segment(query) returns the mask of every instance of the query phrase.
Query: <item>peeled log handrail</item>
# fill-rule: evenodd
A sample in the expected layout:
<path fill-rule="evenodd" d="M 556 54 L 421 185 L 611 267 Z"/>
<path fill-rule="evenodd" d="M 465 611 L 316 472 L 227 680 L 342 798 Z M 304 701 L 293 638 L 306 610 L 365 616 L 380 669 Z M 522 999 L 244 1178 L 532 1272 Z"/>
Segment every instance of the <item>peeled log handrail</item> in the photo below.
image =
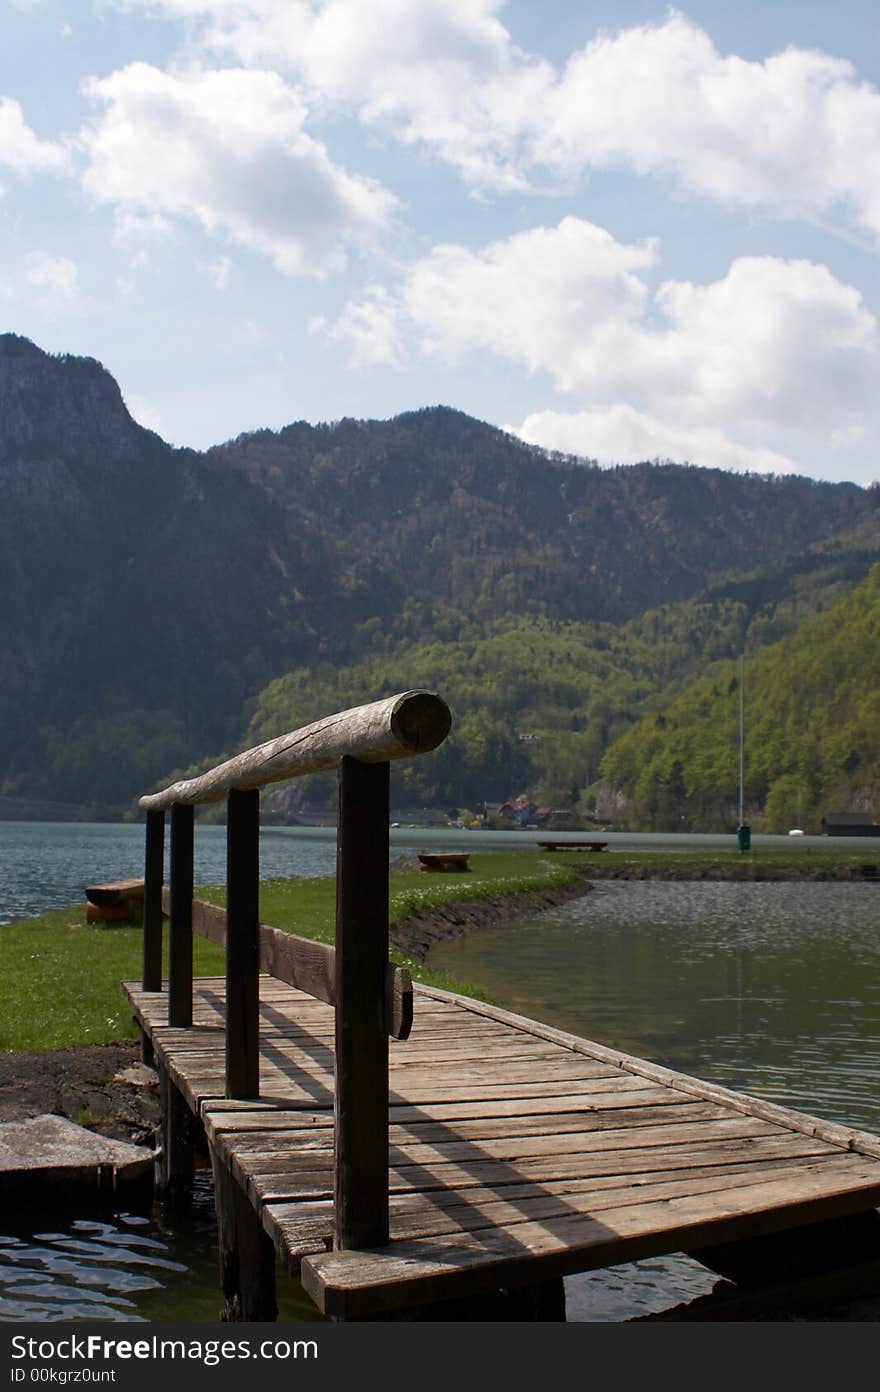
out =
<path fill-rule="evenodd" d="M 366 763 L 379 763 L 431 751 L 444 740 L 451 726 L 451 715 L 445 702 L 437 694 L 416 689 L 333 715 L 245 751 L 193 779 L 180 781 L 161 791 L 139 798 L 139 806 L 148 811 L 166 810 L 175 804 L 196 805 L 218 801 L 232 790 L 247 791 L 290 778 L 334 768 L 344 755 Z"/>
<path fill-rule="evenodd" d="M 389 1117 L 388 1038 L 406 1039 L 412 1024 L 412 985 L 409 973 L 389 961 L 389 859 L 390 761 L 433 751 L 445 738 L 452 724 L 448 706 L 433 692 L 414 690 L 335 714 L 241 753 L 201 775 L 139 798 L 146 817 L 143 990 L 162 990 L 162 908 L 170 909 L 168 1023 L 173 1030 L 192 1026 L 193 931 L 198 928 L 224 940 L 226 952 L 225 1097 L 245 1101 L 260 1097 L 259 968 L 334 1005 L 334 1247 L 341 1249 L 385 1245 L 389 1235 Z M 337 848 L 335 948 L 298 938 L 259 922 L 260 789 L 268 784 L 335 767 L 337 774 Z M 227 906 L 225 911 L 193 899 L 193 807 L 227 796 Z M 173 1104 L 163 1109 L 163 1182 L 167 1192 L 192 1186 L 191 1146 L 177 1126 Z M 170 887 L 163 890 L 165 810 L 171 819 Z M 144 1043 L 144 1060 L 152 1062 L 152 1046 Z M 272 1266 L 271 1242 L 265 1261 Z"/>

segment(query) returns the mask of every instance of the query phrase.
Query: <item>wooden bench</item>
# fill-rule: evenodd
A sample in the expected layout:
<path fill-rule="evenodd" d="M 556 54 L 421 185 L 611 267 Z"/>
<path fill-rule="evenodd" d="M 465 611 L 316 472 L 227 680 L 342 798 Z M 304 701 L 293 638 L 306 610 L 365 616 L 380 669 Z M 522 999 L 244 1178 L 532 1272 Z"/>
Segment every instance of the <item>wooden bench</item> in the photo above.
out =
<path fill-rule="evenodd" d="M 87 900 L 87 923 L 129 921 L 134 918 L 142 911 L 144 895 L 144 879 L 129 879 L 87 886 L 85 891 Z"/>
<path fill-rule="evenodd" d="M 608 845 L 607 841 L 585 840 L 575 841 L 541 841 L 537 843 L 540 848 L 549 851 L 572 850 L 588 850 L 594 852 L 604 851 Z"/>
<path fill-rule="evenodd" d="M 464 872 L 468 870 L 469 853 L 419 853 L 420 869 L 426 871 Z"/>

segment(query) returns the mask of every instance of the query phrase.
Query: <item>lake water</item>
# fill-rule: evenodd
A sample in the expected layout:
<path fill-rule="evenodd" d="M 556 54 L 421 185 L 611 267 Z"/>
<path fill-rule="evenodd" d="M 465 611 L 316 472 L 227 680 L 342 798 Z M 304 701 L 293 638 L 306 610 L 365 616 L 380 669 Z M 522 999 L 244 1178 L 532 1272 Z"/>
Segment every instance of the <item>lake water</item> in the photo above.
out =
<path fill-rule="evenodd" d="M 482 986 L 496 1003 L 640 1056 L 850 1125 L 880 1132 L 880 888 L 873 884 L 700 883 L 599 881 L 588 895 L 529 920 L 503 925 L 437 946 L 429 960 L 457 978 Z M 126 1215 L 0 1238 L 0 1320 L 95 1318 L 129 1320 L 216 1319 L 219 1304 L 213 1211 L 209 1181 L 201 1179 L 192 1216 L 183 1222 Z M 137 826 L 0 823 L 0 922 L 82 901 L 85 883 L 141 874 L 144 830 Z M 570 1320 L 619 1321 L 670 1306 L 711 1289 L 715 1278 L 688 1258 L 672 1256 L 572 1278 L 566 1282 Z M 262 875 L 327 874 L 335 864 L 335 840 L 331 829 L 266 828 L 261 841 Z M 526 833 L 488 834 L 400 829 L 392 832 L 392 850 L 524 847 L 536 838 Z M 225 829 L 197 829 L 197 881 L 222 881 L 225 868 Z M 732 838 L 650 837 L 609 836 L 609 851 L 659 845 L 680 853 L 696 845 L 729 846 Z M 308 1320 L 312 1309 L 293 1282 L 285 1279 L 280 1289 L 283 1320 Z M 796 844 L 805 855 L 819 842 L 806 838 Z"/>
<path fill-rule="evenodd" d="M 669 1067 L 866 1129 L 880 1132 L 880 887 L 872 883 L 804 883 L 597 881 L 589 894 L 527 921 L 492 928 L 436 946 L 429 963 L 482 988 L 500 1005 Z"/>
<path fill-rule="evenodd" d="M 143 876 L 144 862 L 144 828 L 140 824 L 0 822 L 0 924 L 83 902 L 86 884 Z M 263 827 L 260 844 L 262 878 L 331 874 L 335 868 L 335 827 Z M 534 848 L 542 833 L 523 831 L 490 832 L 400 827 L 390 831 L 392 852 L 467 848 L 474 851 Z M 695 849 L 732 849 L 733 836 L 602 833 L 610 855 L 636 850 L 659 850 L 671 854 L 684 854 Z M 195 840 L 195 878 L 197 884 L 219 883 L 225 878 L 225 827 L 197 825 Z M 754 848 L 775 846 L 807 856 L 828 843 L 822 837 L 806 837 L 790 842 L 787 837 L 753 837 Z M 865 840 L 840 839 L 838 844 L 865 850 Z M 584 833 L 553 833 L 556 840 L 576 839 Z"/>
<path fill-rule="evenodd" d="M 144 876 L 144 827 L 137 824 L 0 822 L 0 924 L 83 902 L 86 884 Z M 265 828 L 261 836 L 261 874 L 265 878 L 332 874 L 335 864 L 335 833 L 330 829 L 306 829 L 305 835 L 293 837 L 287 828 Z M 224 826 L 199 826 L 195 838 L 195 877 L 198 884 L 217 883 L 225 878 L 226 835 Z"/>
<path fill-rule="evenodd" d="M 880 886 L 869 883 L 791 883 L 599 881 L 588 895 L 529 920 L 499 926 L 436 946 L 429 964 L 483 989 L 499 1005 L 668 1067 L 844 1124 L 880 1133 Z M 569 1319 L 619 1319 L 657 1310 L 712 1289 L 713 1280 L 697 1262 L 671 1256 L 567 1281 Z"/>

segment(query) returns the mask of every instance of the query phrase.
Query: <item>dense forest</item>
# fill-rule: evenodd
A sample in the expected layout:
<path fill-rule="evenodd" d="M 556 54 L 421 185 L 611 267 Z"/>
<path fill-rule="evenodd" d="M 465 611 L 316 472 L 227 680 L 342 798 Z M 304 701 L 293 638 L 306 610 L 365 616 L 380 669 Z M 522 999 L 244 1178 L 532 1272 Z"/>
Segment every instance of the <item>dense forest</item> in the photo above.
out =
<path fill-rule="evenodd" d="M 825 813 L 843 810 L 880 811 L 880 564 L 854 591 L 831 608 L 803 623 L 791 636 L 751 654 L 747 649 L 743 662 L 744 792 L 746 816 L 767 832 L 784 832 L 794 826 L 817 833 Z M 720 662 L 693 683 L 662 712 L 644 717 L 609 748 L 602 761 L 601 778 L 626 796 L 626 820 L 630 825 L 679 830 L 721 830 L 735 823 L 738 793 L 740 670 L 737 663 Z"/>
<path fill-rule="evenodd" d="M 798 654 L 798 677 L 807 692 L 814 630 L 835 634 L 860 668 L 864 680 L 843 684 L 834 708 L 858 719 L 871 678 L 880 690 L 880 634 L 876 625 L 852 624 L 850 611 L 865 587 L 846 598 L 875 550 L 853 539 L 819 547 L 777 571 L 721 583 L 695 600 L 651 610 L 624 625 L 537 620 L 501 622 L 487 637 L 402 645 L 374 630 L 372 653 L 352 664 L 303 666 L 270 683 L 260 694 L 241 745 L 247 747 L 364 700 L 423 684 L 442 693 L 455 714 L 453 734 L 431 758 L 402 765 L 393 770 L 397 804 L 473 810 L 525 794 L 537 804 L 649 830 L 729 827 L 736 818 L 738 679 L 728 675 L 732 659 L 745 650 L 752 682 L 752 655 L 760 652 L 784 683 Z M 826 743 L 827 775 L 800 804 L 820 819 L 823 796 L 850 791 L 852 807 L 866 805 L 867 784 L 832 778 L 853 756 L 838 743 Z M 332 797 L 332 781 L 326 776 L 295 784 L 285 805 L 294 814 L 303 801 Z M 694 719 L 708 671 L 724 673 L 724 689 L 704 728 Z M 769 787 L 760 780 L 757 755 L 748 782 L 750 812 L 757 826 Z M 699 734 L 707 748 L 669 751 L 660 732 L 674 729 L 684 747 Z M 769 710 L 749 738 L 762 740 L 766 759 L 774 745 L 766 729 L 775 719 Z M 769 813 L 778 823 L 776 803 L 787 785 L 784 763 L 774 777 Z M 822 741 L 811 712 L 805 715 L 804 740 Z M 863 770 L 879 764 L 867 745 Z M 693 780 L 684 781 L 693 756 Z"/>
<path fill-rule="evenodd" d="M 608 470 L 536 449 L 461 413 L 437 406 L 384 421 L 344 421 L 252 433 L 203 453 L 173 448 L 132 421 L 114 379 L 94 360 L 46 354 L 24 337 L 0 337 L 0 816 L 32 815 L 27 807 L 50 800 L 74 815 L 121 813 L 155 783 L 331 710 L 410 686 L 432 686 L 450 701 L 456 723 L 445 749 L 400 777 L 397 795 L 408 803 L 460 807 L 526 793 L 543 803 L 590 810 L 600 798 L 619 816 L 663 817 L 609 761 L 645 717 L 660 718 L 710 664 L 777 644 L 848 595 L 878 558 L 879 490 L 791 477 L 760 477 L 658 462 Z"/>

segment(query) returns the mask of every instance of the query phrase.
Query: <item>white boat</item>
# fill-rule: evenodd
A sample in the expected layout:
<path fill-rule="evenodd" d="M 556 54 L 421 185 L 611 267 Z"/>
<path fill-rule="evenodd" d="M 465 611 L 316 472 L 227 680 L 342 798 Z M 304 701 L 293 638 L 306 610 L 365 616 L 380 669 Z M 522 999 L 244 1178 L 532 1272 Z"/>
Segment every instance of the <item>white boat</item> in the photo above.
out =
<path fill-rule="evenodd" d="M 805 834 L 803 830 L 798 828 L 789 829 L 788 836 L 799 837 Z"/>

